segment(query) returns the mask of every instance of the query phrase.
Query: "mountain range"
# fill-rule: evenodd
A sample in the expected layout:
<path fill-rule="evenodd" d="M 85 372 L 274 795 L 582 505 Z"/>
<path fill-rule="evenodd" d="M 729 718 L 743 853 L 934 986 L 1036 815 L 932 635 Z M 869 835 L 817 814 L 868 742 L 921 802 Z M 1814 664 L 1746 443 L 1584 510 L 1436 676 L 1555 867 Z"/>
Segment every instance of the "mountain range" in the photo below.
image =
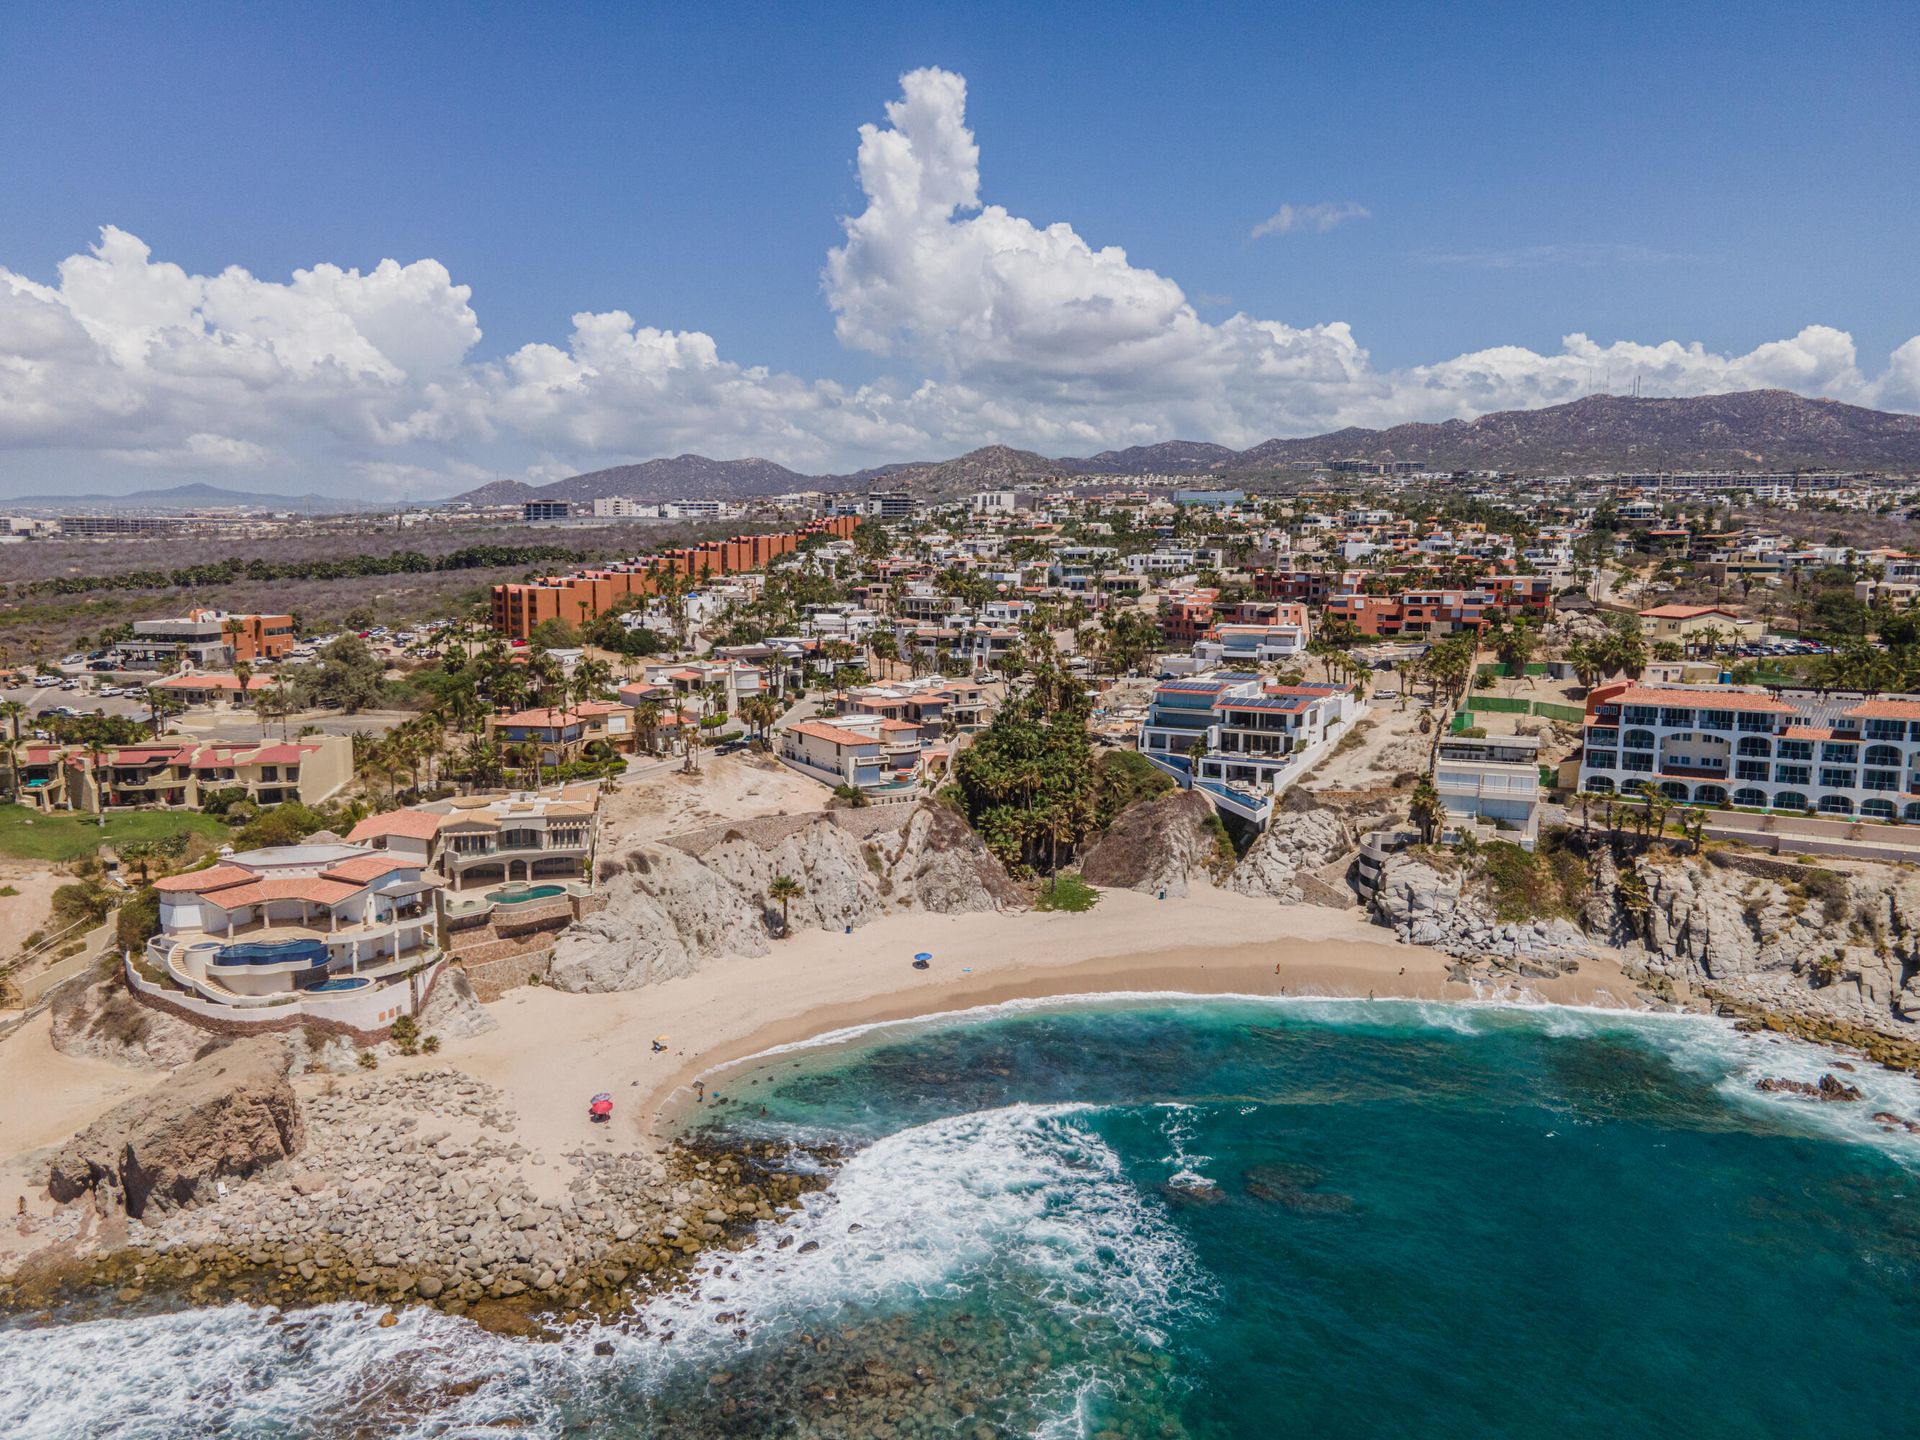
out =
<path fill-rule="evenodd" d="M 171 487 L 146 489 L 120 494 L 88 493 L 65 495 L 32 495 L 0 499 L 0 507 L 40 510 L 87 510 L 129 508 L 145 510 L 179 510 L 232 509 L 331 513 L 373 508 L 350 498 L 309 494 L 296 496 L 272 493 L 236 491 L 204 483 L 196 482 Z"/>
<path fill-rule="evenodd" d="M 1314 437 L 1269 440 L 1240 451 L 1216 444 L 1178 440 L 1079 457 L 1051 457 L 1003 446 L 986 446 L 950 460 L 901 463 L 839 476 L 806 476 L 760 458 L 718 462 L 694 454 L 595 471 L 537 487 L 505 480 L 455 498 L 472 503 L 513 503 L 530 498 L 581 501 L 604 497 L 744 499 L 801 490 L 904 489 L 923 499 L 941 499 L 1053 477 L 1100 475 L 1179 475 L 1245 482 L 1304 463 L 1349 459 L 1416 462 L 1426 468 L 1549 474 L 1678 469 L 1833 467 L 1920 472 L 1920 415 L 1884 412 L 1776 389 L 1696 397 L 1652 398 L 1597 395 L 1556 406 L 1493 413 L 1471 420 L 1405 424 L 1383 430 L 1350 427 Z"/>

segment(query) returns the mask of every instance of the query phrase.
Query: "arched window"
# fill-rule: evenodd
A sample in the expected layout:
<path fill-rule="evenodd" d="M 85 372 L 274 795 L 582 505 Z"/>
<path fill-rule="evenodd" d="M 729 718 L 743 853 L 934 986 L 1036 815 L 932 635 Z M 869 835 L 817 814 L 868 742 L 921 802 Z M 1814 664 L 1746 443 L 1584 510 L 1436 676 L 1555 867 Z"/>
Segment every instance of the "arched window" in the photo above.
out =
<path fill-rule="evenodd" d="M 1863 816 L 1884 820 L 1894 820 L 1895 814 L 1893 802 L 1883 799 L 1869 799 L 1862 802 L 1859 813 Z"/>
<path fill-rule="evenodd" d="M 1586 787 L 1589 792 L 1595 794 L 1614 794 L 1614 783 L 1611 778 L 1602 776 L 1593 776 L 1588 779 Z M 1920 810 L 1920 806 L 1915 806 L 1915 810 Z"/>
<path fill-rule="evenodd" d="M 1865 764 L 1869 766 L 1882 767 L 1898 767 L 1902 762 L 1901 752 L 1897 747 L 1886 745 L 1872 745 L 1865 750 Z"/>
<path fill-rule="evenodd" d="M 1747 735 L 1739 738 L 1737 751 L 1738 755 L 1744 757 L 1769 757 L 1771 752 L 1769 739 L 1761 736 Z"/>
<path fill-rule="evenodd" d="M 1722 787 L 1715 785 L 1701 785 L 1696 787 L 1693 798 L 1696 803 L 1719 806 L 1727 803 L 1726 791 Z"/>
<path fill-rule="evenodd" d="M 1734 791 L 1732 803 L 1737 806 L 1753 808 L 1767 808 L 1767 799 L 1765 793 L 1758 789 L 1749 787 Z"/>
<path fill-rule="evenodd" d="M 1905 806 L 1904 813 L 1904 819 L 1909 822 L 1920 822 L 1920 803 L 1910 803 Z"/>
<path fill-rule="evenodd" d="M 1626 747 L 1636 749 L 1653 749 L 1655 741 L 1652 732 L 1644 729 L 1630 729 L 1624 732 L 1623 740 Z"/>
<path fill-rule="evenodd" d="M 1774 809 L 1804 811 L 1810 808 L 1805 795 L 1795 791 L 1784 791 L 1776 794 L 1773 804 Z"/>
<path fill-rule="evenodd" d="M 1820 812 L 1826 814 L 1853 814 L 1853 802 L 1846 796 L 1830 794 L 1822 797 L 1818 806 Z"/>
<path fill-rule="evenodd" d="M 1660 783 L 1660 792 L 1668 799 L 1684 802 L 1689 798 L 1686 785 L 1678 782 L 1669 781 Z"/>

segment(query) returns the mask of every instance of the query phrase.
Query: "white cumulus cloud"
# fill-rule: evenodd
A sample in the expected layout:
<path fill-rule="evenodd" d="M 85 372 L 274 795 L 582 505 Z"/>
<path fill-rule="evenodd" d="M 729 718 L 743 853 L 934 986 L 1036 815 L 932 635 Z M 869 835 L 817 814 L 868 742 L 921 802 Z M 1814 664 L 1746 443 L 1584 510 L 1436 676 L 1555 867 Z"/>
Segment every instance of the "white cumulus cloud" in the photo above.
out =
<path fill-rule="evenodd" d="M 1877 376 L 1863 371 L 1849 334 L 1821 324 L 1736 355 L 1677 340 L 1600 342 L 1574 333 L 1550 353 L 1503 345 L 1400 370 L 1378 369 L 1345 321 L 1231 314 L 1208 322 L 1178 283 L 1057 221 L 1041 224 L 990 203 L 960 75 L 927 68 L 906 75 L 882 122 L 861 127 L 856 158 L 864 205 L 826 258 L 822 289 L 841 344 L 884 359 L 884 378 L 858 387 L 776 371 L 725 355 L 710 334 L 659 329 L 627 311 L 575 314 L 564 337 L 484 360 L 471 292 L 434 259 L 383 260 L 368 271 L 320 263 L 280 281 L 233 267 L 205 276 L 156 258 L 138 237 L 111 226 L 46 283 L 0 267 L 0 484 L 42 489 L 50 476 L 84 489 L 116 470 L 217 474 L 291 488 L 331 481 L 370 492 L 455 490 L 504 472 L 540 478 L 688 449 L 722 457 L 758 454 L 806 471 L 825 472 L 1003 442 L 1060 454 L 1181 437 L 1244 445 L 1269 437 L 1557 403 L 1635 373 L 1651 393 L 1687 394 L 1769 386 L 1894 408 L 1920 409 L 1920 336 L 1901 346 Z M 1323 231 L 1367 213 L 1353 201 L 1282 206 L 1255 235 Z"/>

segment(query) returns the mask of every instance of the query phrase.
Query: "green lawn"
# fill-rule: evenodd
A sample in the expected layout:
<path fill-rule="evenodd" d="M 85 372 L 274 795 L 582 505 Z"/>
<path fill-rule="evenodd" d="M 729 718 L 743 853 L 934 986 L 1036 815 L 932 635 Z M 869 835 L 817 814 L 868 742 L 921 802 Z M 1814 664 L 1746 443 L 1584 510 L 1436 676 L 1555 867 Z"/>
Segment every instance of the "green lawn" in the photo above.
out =
<path fill-rule="evenodd" d="M 154 839 L 180 832 L 195 833 L 217 841 L 229 837 L 228 827 L 217 818 L 185 811 L 137 811 L 108 815 L 105 827 L 98 826 L 93 816 L 64 813 L 45 816 L 23 806 L 0 804 L 0 854 L 12 858 L 62 862 L 93 854 L 100 845 Z"/>

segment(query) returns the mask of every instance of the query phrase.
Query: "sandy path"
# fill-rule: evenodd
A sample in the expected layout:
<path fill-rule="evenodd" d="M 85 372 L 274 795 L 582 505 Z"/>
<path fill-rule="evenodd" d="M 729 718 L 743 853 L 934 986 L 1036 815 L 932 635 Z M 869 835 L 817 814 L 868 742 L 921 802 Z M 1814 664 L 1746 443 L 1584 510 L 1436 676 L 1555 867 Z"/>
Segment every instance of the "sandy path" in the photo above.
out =
<path fill-rule="evenodd" d="M 44 1011 L 0 1043 L 0 1156 L 0 1213 L 9 1223 L 18 1211 L 20 1197 L 25 1197 L 29 1215 L 46 1215 L 56 1209 L 45 1195 L 46 1175 L 43 1152 L 91 1123 L 111 1107 L 164 1081 L 164 1072 L 135 1070 L 101 1060 L 64 1054 L 51 1047 L 50 1018 Z M 8 1222 L 0 1231 L 0 1255 L 16 1247 L 19 1239 Z"/>

